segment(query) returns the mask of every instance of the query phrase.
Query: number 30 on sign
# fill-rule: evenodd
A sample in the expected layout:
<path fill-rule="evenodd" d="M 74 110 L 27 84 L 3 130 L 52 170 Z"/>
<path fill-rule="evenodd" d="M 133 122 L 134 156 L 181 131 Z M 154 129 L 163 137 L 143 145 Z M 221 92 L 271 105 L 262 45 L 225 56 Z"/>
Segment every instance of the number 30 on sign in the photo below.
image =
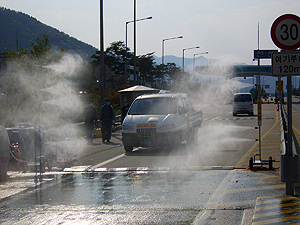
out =
<path fill-rule="evenodd" d="M 282 49 L 287 50 L 294 50 L 300 47 L 300 17 L 297 16 L 292 14 L 286 14 L 277 18 L 273 23 L 271 29 L 271 36 L 273 41 L 276 46 Z"/>

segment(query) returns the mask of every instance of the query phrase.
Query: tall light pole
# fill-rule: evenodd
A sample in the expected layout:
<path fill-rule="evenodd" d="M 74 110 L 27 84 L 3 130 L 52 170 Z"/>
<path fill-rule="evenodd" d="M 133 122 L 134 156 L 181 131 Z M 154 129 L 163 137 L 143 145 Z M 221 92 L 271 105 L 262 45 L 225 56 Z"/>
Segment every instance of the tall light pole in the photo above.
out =
<path fill-rule="evenodd" d="M 104 88 L 105 88 L 104 84 L 105 80 L 104 61 L 104 30 L 103 7 L 103 0 L 100 0 L 100 83 L 100 104 L 101 106 L 104 105 Z"/>
<path fill-rule="evenodd" d="M 200 46 L 195 46 L 197 47 L 184 48 L 183 51 L 182 64 L 182 68 L 184 73 L 184 52 L 185 50 L 189 50 L 193 49 L 200 48 Z"/>
<path fill-rule="evenodd" d="M 134 86 L 136 83 L 136 0 L 134 0 Z"/>
<path fill-rule="evenodd" d="M 208 54 L 208 51 L 200 53 L 195 53 L 193 56 L 193 75 L 195 71 L 195 56 L 198 55 L 204 54 Z"/>
<path fill-rule="evenodd" d="M 183 38 L 183 36 L 179 36 L 177 37 L 167 38 L 162 40 L 162 63 L 164 66 L 164 41 L 168 40 L 179 39 Z"/>
<path fill-rule="evenodd" d="M 124 74 L 125 80 L 125 84 L 128 82 L 126 82 L 127 80 L 127 54 L 128 50 L 127 52 L 128 43 L 128 39 L 127 35 L 128 37 L 127 26 L 128 24 L 134 22 L 134 20 L 130 21 L 127 21 L 126 24 L 126 32 L 125 36 L 126 52 L 125 65 Z M 135 20 L 137 21 L 140 21 L 153 19 L 152 18 L 152 16 L 150 16 L 145 18 L 139 19 Z"/>

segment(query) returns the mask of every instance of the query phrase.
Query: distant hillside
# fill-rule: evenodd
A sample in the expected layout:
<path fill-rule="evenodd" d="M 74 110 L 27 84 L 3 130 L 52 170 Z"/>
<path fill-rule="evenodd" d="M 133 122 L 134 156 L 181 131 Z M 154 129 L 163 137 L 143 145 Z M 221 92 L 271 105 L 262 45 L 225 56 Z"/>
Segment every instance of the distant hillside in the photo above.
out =
<path fill-rule="evenodd" d="M 182 57 L 178 57 L 171 55 L 167 55 L 165 56 L 164 57 L 164 63 L 175 63 L 177 67 L 182 67 Z M 203 56 L 199 56 L 195 58 L 195 66 L 202 65 L 204 66 L 207 65 L 208 61 L 209 60 L 205 57 Z M 185 70 L 189 70 L 192 71 L 193 62 L 193 58 L 189 58 L 185 57 Z M 162 61 L 161 57 L 154 56 L 154 60 L 158 65 L 162 63 Z"/>
<path fill-rule="evenodd" d="M 88 59 L 90 59 L 90 56 L 95 53 L 97 49 L 90 45 L 76 39 L 68 35 L 42 23 L 35 18 L 21 12 L 17 12 L 6 8 L 0 7 L 0 29 L 1 27 L 0 36 L 0 53 L 3 53 L 5 51 L 17 50 L 17 46 L 22 47 L 25 49 L 30 49 L 30 42 L 35 42 L 37 37 L 41 37 L 41 34 L 44 33 L 48 35 L 50 44 L 54 48 L 67 48 L 70 50 L 74 51 Z"/>

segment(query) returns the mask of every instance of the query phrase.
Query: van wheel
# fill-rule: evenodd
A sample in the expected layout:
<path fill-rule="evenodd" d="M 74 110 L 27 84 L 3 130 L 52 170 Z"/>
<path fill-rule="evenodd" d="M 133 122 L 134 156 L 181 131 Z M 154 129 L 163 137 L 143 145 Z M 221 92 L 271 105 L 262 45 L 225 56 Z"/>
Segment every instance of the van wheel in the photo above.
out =
<path fill-rule="evenodd" d="M 125 151 L 128 152 L 132 152 L 133 148 L 133 146 L 124 146 Z"/>

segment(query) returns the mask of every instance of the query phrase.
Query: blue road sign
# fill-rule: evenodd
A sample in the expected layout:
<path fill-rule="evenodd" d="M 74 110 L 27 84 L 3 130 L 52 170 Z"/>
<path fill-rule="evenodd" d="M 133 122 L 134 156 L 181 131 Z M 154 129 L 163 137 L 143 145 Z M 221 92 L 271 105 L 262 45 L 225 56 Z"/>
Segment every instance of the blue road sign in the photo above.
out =
<path fill-rule="evenodd" d="M 224 69 L 224 67 L 212 66 L 196 66 L 195 71 L 196 71 L 202 74 L 213 75 L 225 76 L 230 77 L 249 77 L 253 76 L 258 75 L 258 65 L 234 65 L 232 66 L 227 67 L 229 68 Z M 270 65 L 260 65 L 260 75 L 272 76 L 272 66 Z"/>
<path fill-rule="evenodd" d="M 259 59 L 265 59 L 270 58 L 272 57 L 272 53 L 277 52 L 279 51 L 277 50 L 254 50 L 254 58 Z"/>
<path fill-rule="evenodd" d="M 252 76 L 257 75 L 258 75 L 258 66 L 256 65 L 236 65 L 234 66 L 233 66 L 231 71 L 234 77 Z M 267 75 L 271 76 L 272 74 L 272 69 L 271 65 L 260 65 L 260 75 Z"/>

